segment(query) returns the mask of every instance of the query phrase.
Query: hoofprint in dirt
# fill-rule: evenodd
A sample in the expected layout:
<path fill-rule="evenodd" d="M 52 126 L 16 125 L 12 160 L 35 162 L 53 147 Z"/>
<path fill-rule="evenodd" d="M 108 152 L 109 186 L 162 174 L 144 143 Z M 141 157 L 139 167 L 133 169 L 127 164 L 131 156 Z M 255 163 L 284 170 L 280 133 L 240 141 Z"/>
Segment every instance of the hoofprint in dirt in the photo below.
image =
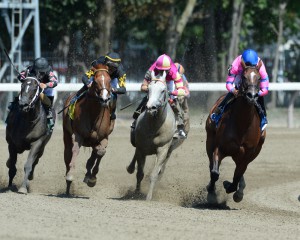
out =
<path fill-rule="evenodd" d="M 0 150 L 1 154 L 0 165 L 0 204 L 1 208 L 0 221 L 1 228 L 0 239 L 100 239 L 141 239 L 200 239 L 204 238 L 215 239 L 232 239 L 233 235 L 240 239 L 297 239 L 300 235 L 299 221 L 300 217 L 300 162 L 298 158 L 300 152 L 299 143 L 300 129 L 269 128 L 266 141 L 260 155 L 248 168 L 245 177 L 247 181 L 244 200 L 240 203 L 233 202 L 232 196 L 224 193 L 222 181 L 231 177 L 234 166 L 232 159 L 224 159 L 220 169 L 219 192 L 219 205 L 207 204 L 205 187 L 209 178 L 208 160 L 205 150 L 205 131 L 203 125 L 193 125 L 185 144 L 175 150 L 169 162 L 164 176 L 158 184 L 153 202 L 144 202 L 144 195 L 140 201 L 132 192 L 135 187 L 135 176 L 127 174 L 126 166 L 135 152 L 129 141 L 130 122 L 119 120 L 111 137 L 106 156 L 99 171 L 98 185 L 89 189 L 82 181 L 84 177 L 85 163 L 90 154 L 90 148 L 82 149 L 79 155 L 76 169 L 75 194 L 69 198 L 64 196 L 65 187 L 62 132 L 59 128 L 55 129 L 42 160 L 36 169 L 36 177 L 31 184 L 31 194 L 22 195 L 6 190 L 8 182 L 7 169 L 5 165 L 8 155 L 7 147 L 4 137 L 4 130 L 0 130 Z M 140 191 L 147 194 L 149 175 L 154 163 L 154 157 L 148 157 L 145 169 L 146 177 Z M 21 183 L 23 176 L 23 165 L 27 153 L 23 153 L 20 157 L 17 167 L 18 171 L 15 181 L 17 185 Z"/>

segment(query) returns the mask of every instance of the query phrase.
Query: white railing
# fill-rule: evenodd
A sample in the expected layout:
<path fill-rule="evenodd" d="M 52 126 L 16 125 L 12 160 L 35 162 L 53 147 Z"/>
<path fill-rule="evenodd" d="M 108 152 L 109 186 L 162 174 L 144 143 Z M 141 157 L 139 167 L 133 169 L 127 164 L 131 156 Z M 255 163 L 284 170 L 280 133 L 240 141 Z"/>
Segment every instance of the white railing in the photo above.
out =
<path fill-rule="evenodd" d="M 189 83 L 190 91 L 226 91 L 225 84 L 226 83 L 213 83 L 209 82 L 207 83 Z M 300 91 L 300 82 L 293 82 L 288 83 L 270 83 L 269 87 L 269 91 Z M 58 84 L 58 85 L 55 89 L 58 91 L 65 92 L 76 91 L 80 89 L 83 85 L 84 84 L 78 83 L 65 83 L 63 84 Z M 20 91 L 20 83 L 0 83 L 0 92 Z M 126 87 L 127 91 L 140 91 L 141 83 L 127 83 Z"/>

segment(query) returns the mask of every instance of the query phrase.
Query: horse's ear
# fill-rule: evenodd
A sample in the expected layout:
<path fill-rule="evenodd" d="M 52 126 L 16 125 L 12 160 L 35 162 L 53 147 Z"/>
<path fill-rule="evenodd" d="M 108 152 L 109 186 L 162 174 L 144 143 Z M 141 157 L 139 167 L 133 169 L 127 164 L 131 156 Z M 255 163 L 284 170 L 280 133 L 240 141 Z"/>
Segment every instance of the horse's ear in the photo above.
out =
<path fill-rule="evenodd" d="M 246 69 L 246 65 L 244 61 L 242 60 L 241 62 L 243 70 L 244 69 Z"/>
<path fill-rule="evenodd" d="M 258 71 L 261 67 L 262 65 L 262 60 L 260 59 L 256 67 Z"/>
<path fill-rule="evenodd" d="M 155 79 L 155 76 L 154 71 L 151 71 L 151 79 Z"/>

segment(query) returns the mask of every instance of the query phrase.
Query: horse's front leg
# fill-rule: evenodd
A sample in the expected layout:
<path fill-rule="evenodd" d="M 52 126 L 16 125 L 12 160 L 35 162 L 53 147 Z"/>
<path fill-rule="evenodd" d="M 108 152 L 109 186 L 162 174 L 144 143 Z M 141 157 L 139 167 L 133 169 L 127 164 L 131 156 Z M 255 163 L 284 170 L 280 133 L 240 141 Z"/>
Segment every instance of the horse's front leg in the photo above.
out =
<path fill-rule="evenodd" d="M 92 154 L 88 161 L 86 166 L 87 172 L 85 176 L 84 181 L 90 187 L 94 187 L 96 184 L 97 180 L 96 175 L 98 174 L 99 170 L 99 165 L 103 156 L 105 155 L 107 146 L 108 144 L 108 139 L 103 139 L 100 143 L 100 144 L 94 147 L 92 153 Z M 95 162 L 96 160 L 96 164 Z"/>
<path fill-rule="evenodd" d="M 237 200 L 241 201 L 242 199 L 242 197 L 238 197 L 239 194 L 243 192 L 243 190 L 245 187 L 245 183 L 243 177 L 248 165 L 248 161 L 245 160 L 247 159 L 234 159 L 236 166 L 233 179 L 233 181 L 231 184 L 229 181 L 225 181 L 224 180 L 223 185 L 226 191 L 226 193 L 231 193 L 237 191 L 238 187 L 238 184 L 240 184 L 241 191 L 237 194 L 234 196 L 238 199 Z"/>
<path fill-rule="evenodd" d="M 152 198 L 153 192 L 155 185 L 158 180 L 160 174 L 162 174 L 168 159 L 167 156 L 169 151 L 170 145 L 171 144 L 167 144 L 167 145 L 158 148 L 157 151 L 156 162 L 153 170 L 150 177 L 150 187 L 147 196 L 146 200 L 151 200 Z M 160 177 L 161 179 L 161 176 Z"/>
<path fill-rule="evenodd" d="M 19 193 L 27 194 L 28 193 L 29 185 L 29 176 L 33 169 L 34 162 L 41 156 L 41 152 L 40 150 L 43 146 L 43 141 L 40 139 L 35 142 L 31 144 L 31 148 L 26 162 L 24 166 L 24 170 L 25 174 L 24 175 L 24 179 L 21 186 L 18 190 Z"/>
<path fill-rule="evenodd" d="M 16 164 L 17 160 L 17 152 L 13 144 L 9 143 L 8 147 L 9 153 L 9 157 L 6 163 L 7 168 L 9 168 L 8 175 L 9 173 L 9 182 L 8 187 L 12 187 L 13 180 L 17 172 Z"/>

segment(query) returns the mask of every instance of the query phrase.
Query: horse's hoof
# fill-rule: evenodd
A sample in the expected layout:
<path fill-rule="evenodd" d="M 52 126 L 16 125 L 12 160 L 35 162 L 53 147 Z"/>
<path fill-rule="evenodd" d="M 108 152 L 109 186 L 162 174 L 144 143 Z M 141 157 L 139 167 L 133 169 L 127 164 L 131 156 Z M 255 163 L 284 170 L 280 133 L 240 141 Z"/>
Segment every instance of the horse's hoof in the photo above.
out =
<path fill-rule="evenodd" d="M 217 204 L 218 203 L 217 196 L 215 192 L 208 192 L 207 197 L 207 202 L 211 204 Z"/>
<path fill-rule="evenodd" d="M 126 166 L 128 167 L 126 168 L 128 173 L 130 174 L 134 173 L 135 169 L 135 166 L 134 166 L 128 165 L 130 166 Z"/>
<path fill-rule="evenodd" d="M 26 188 L 22 187 L 18 189 L 18 193 L 23 194 L 27 194 L 28 192 Z"/>
<path fill-rule="evenodd" d="M 208 184 L 206 187 L 206 188 L 209 194 L 210 193 L 214 193 L 216 188 L 215 185 L 213 188 L 211 184 Z"/>
<path fill-rule="evenodd" d="M 239 192 L 235 192 L 233 195 L 233 200 L 238 203 L 239 202 L 241 202 L 243 198 L 243 196 L 244 194 Z"/>
<path fill-rule="evenodd" d="M 10 166 L 10 160 L 7 160 L 6 163 L 7 168 L 11 167 Z"/>
<path fill-rule="evenodd" d="M 34 174 L 32 173 L 30 173 L 28 177 L 28 181 L 29 179 L 30 181 L 34 179 Z"/>
<path fill-rule="evenodd" d="M 96 184 L 97 180 L 94 176 L 94 178 L 89 178 L 87 184 L 89 187 L 94 187 Z"/>
<path fill-rule="evenodd" d="M 87 184 L 89 180 L 89 177 L 87 176 L 85 176 L 83 180 L 83 182 Z"/>
<path fill-rule="evenodd" d="M 224 181 L 223 184 L 223 186 L 226 191 L 227 194 L 228 192 L 228 194 L 233 192 L 236 191 L 232 189 L 232 183 L 228 181 Z"/>
<path fill-rule="evenodd" d="M 67 175 L 66 177 L 66 181 L 72 182 L 74 179 L 75 178 L 71 175 Z"/>

